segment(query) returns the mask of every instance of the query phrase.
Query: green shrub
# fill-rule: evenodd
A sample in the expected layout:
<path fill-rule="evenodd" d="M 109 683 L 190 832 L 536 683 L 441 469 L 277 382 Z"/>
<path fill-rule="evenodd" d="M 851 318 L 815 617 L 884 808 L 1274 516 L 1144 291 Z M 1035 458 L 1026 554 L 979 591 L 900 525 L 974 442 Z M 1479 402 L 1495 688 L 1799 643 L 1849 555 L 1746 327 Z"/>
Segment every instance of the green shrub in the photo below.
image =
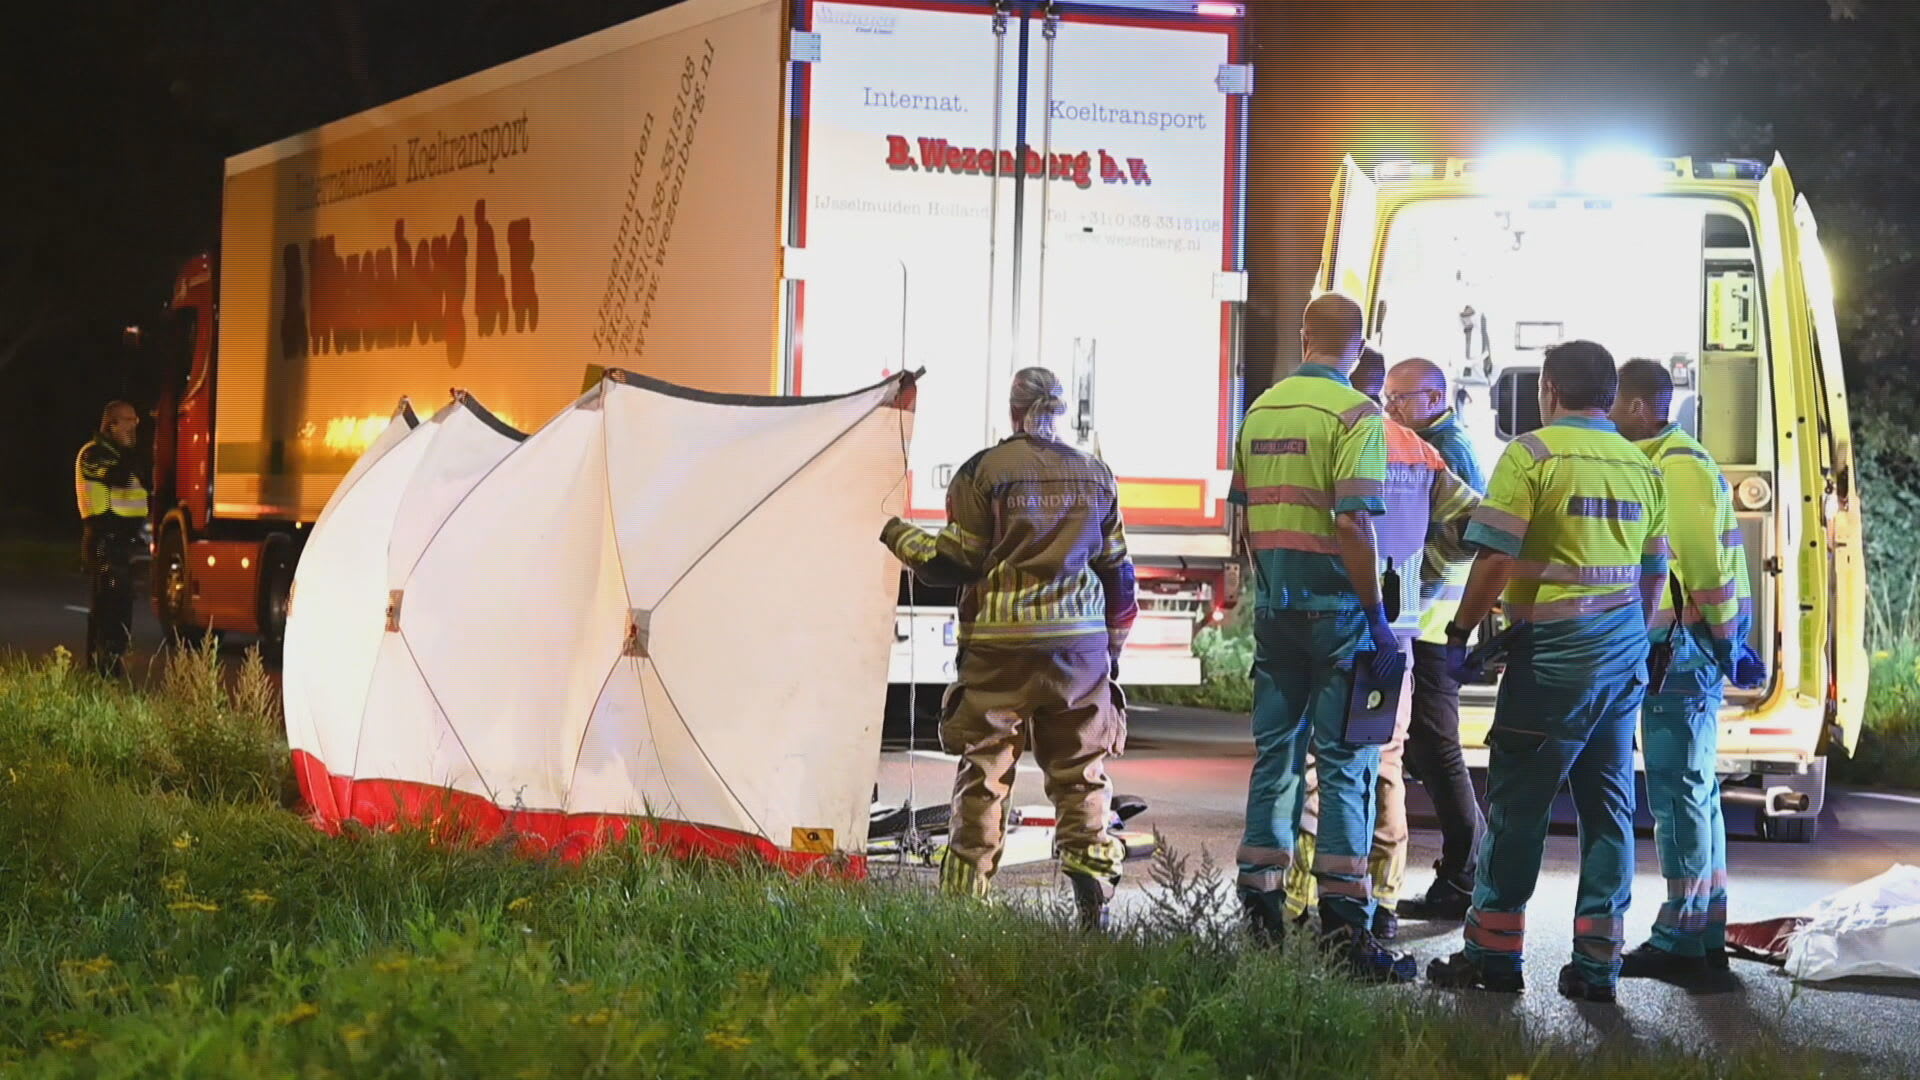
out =
<path fill-rule="evenodd" d="M 78 669 L 64 648 L 37 662 L 12 655 L 0 659 L 0 754 L 10 759 L 41 755 L 104 775 L 215 800 L 278 802 L 290 786 L 290 767 L 276 691 L 256 652 L 251 652 L 235 677 L 227 678 L 214 645 L 170 651 L 160 659 L 159 692 L 149 696 Z"/>
<path fill-rule="evenodd" d="M 1870 682 L 1859 742 L 1851 756 L 1837 755 L 1832 762 L 1832 777 L 1840 783 L 1920 789 L 1920 642 L 1894 642 L 1872 654 Z"/>
<path fill-rule="evenodd" d="M 1251 674 L 1254 652 L 1251 622 L 1251 604 L 1243 599 L 1222 626 L 1202 628 L 1195 636 L 1194 650 L 1201 662 L 1201 682 L 1195 686 L 1139 687 L 1131 693 L 1141 701 L 1245 713 L 1251 713 L 1253 696 Z"/>

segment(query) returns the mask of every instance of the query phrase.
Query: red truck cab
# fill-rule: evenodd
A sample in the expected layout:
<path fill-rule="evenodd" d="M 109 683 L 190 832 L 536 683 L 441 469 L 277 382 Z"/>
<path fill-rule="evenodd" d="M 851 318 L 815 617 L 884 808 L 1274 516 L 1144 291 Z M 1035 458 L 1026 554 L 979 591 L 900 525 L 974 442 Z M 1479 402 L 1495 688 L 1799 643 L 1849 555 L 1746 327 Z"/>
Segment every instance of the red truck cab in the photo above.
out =
<path fill-rule="evenodd" d="M 162 385 L 156 412 L 150 517 L 154 524 L 151 593 L 156 616 L 167 635 L 192 643 L 208 635 L 234 632 L 259 635 L 265 651 L 277 649 L 283 631 L 293 568 L 306 522 L 222 521 L 214 495 L 213 439 L 217 317 L 215 260 L 204 252 L 188 260 L 177 277 L 161 342 Z"/>

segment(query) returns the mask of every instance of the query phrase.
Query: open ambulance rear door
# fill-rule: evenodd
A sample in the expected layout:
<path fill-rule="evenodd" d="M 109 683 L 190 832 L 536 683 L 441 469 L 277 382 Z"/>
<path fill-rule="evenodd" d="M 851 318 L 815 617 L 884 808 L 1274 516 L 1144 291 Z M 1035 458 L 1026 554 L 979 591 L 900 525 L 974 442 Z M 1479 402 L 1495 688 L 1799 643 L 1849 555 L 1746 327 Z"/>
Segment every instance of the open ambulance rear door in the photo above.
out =
<path fill-rule="evenodd" d="M 1798 632 L 1783 651 L 1782 688 L 1792 687 L 1800 700 L 1817 704 L 1823 721 L 1809 750 L 1823 753 L 1836 741 L 1850 753 L 1857 744 L 1867 686 L 1868 664 L 1865 647 L 1865 570 L 1854 456 L 1837 329 L 1831 274 L 1811 208 L 1796 192 L 1784 162 L 1777 155 L 1760 186 L 1760 223 L 1763 270 L 1767 276 L 1768 325 L 1775 341 L 1775 381 L 1790 380 L 1792 398 L 1798 405 L 1792 451 L 1799 465 L 1798 554 L 1790 579 L 1797 585 Z M 1780 364 L 1781 343 L 1790 343 L 1799 363 Z"/>

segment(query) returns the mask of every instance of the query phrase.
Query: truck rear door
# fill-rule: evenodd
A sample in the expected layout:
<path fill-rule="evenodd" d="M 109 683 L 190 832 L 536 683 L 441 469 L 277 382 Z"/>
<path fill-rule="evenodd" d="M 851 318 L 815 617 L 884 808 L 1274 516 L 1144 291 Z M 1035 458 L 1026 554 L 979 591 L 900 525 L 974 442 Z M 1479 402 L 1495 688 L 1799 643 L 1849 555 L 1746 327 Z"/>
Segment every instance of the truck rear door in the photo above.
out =
<path fill-rule="evenodd" d="M 1001 237 L 1010 234 L 1010 179 L 998 178 L 999 149 L 1013 150 L 1012 75 L 1017 59 L 1006 21 L 983 3 L 797 2 L 793 117 L 787 393 L 831 394 L 866 386 L 894 371 L 925 367 L 930 384 L 914 419 L 908 481 L 908 516 L 924 521 L 943 518 L 946 488 L 955 470 L 990 440 L 992 400 L 1004 411 L 1005 379 L 991 379 L 995 265 L 1012 257 Z"/>
<path fill-rule="evenodd" d="M 1237 5 L 1105 4 L 1048 8 L 1029 4 L 809 0 L 796 9 L 793 229 L 789 238 L 789 393 L 831 393 L 869 384 L 888 371 L 925 366 L 930 382 L 915 419 L 908 484 L 910 516 L 925 523 L 943 518 L 946 488 L 959 464 L 1010 432 L 1004 393 L 1013 370 L 1035 364 L 1054 369 L 1068 392 L 1061 436 L 1106 460 L 1117 476 L 1130 533 L 1185 529 L 1218 532 L 1223 558 L 1229 439 L 1239 404 L 1237 313 L 1245 292 L 1242 270 L 1243 142 L 1250 69 L 1241 64 L 1242 9 Z"/>
<path fill-rule="evenodd" d="M 1170 14 L 1167 5 L 1065 5 L 1054 18 L 1042 12 L 1030 24 L 1025 137 L 1044 164 L 1047 183 L 1029 181 L 1016 205 L 1023 222 L 1015 315 L 1017 336 L 1008 369 L 1039 363 L 1062 377 L 1069 409 L 1062 436 L 1104 459 L 1118 479 L 1123 512 L 1136 555 L 1152 557 L 1162 545 L 1150 535 L 1169 530 L 1207 530 L 1224 536 L 1232 427 L 1238 404 L 1237 314 L 1245 292 L 1241 247 L 1241 150 L 1252 70 L 1243 64 L 1241 21 L 1236 4 L 1201 5 Z"/>

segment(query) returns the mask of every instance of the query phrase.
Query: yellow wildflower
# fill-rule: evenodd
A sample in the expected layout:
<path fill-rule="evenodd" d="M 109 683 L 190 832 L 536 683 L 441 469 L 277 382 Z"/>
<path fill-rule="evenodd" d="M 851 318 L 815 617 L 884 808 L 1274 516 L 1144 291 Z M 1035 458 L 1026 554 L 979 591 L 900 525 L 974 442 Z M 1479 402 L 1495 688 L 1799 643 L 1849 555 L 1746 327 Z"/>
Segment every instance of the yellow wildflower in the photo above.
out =
<path fill-rule="evenodd" d="M 189 896 L 181 900 L 169 904 L 170 909 L 177 912 L 190 912 L 213 913 L 217 912 L 221 909 L 217 903 L 212 902 Z"/>
<path fill-rule="evenodd" d="M 607 1024 L 611 1019 L 611 1012 L 606 1009 L 600 1009 L 591 1013 L 572 1016 L 570 1021 L 576 1025 L 587 1026 L 595 1026 Z"/>
<path fill-rule="evenodd" d="M 115 967 L 113 961 L 103 955 L 86 961 L 63 961 L 61 965 L 63 969 L 80 976 L 90 976 L 103 974 Z"/>
<path fill-rule="evenodd" d="M 264 891 L 257 889 L 252 889 L 243 894 L 243 898 L 248 902 L 257 906 L 263 906 L 275 902 L 275 897 Z"/>
<path fill-rule="evenodd" d="M 751 1045 L 752 1039 L 726 1031 L 710 1031 L 704 1037 L 705 1041 L 716 1048 L 729 1051 L 736 1051 L 744 1049 Z"/>
<path fill-rule="evenodd" d="M 164 891 L 175 894 L 185 893 L 188 884 L 186 875 L 184 871 L 175 871 L 162 877 L 160 883 Z"/>
<path fill-rule="evenodd" d="M 388 974 L 405 971 L 410 967 L 411 963 L 409 958 L 403 956 L 388 960 L 374 963 L 374 969 L 377 973 Z"/>
<path fill-rule="evenodd" d="M 1878 660 L 1890 659 L 1891 653 L 1886 650 L 1878 650 L 1873 655 L 1873 659 Z"/>
<path fill-rule="evenodd" d="M 180 851 L 185 851 L 192 847 L 196 839 L 188 832 L 183 831 L 172 840 L 172 845 L 175 850 Z"/>
<path fill-rule="evenodd" d="M 47 1037 L 50 1044 L 59 1049 L 70 1051 L 76 1051 L 84 1048 L 94 1041 L 94 1036 L 89 1032 L 77 1029 L 70 1031 L 58 1031 L 50 1033 Z"/>
<path fill-rule="evenodd" d="M 523 896 L 510 902 L 507 906 L 508 912 L 516 912 L 524 910 L 530 907 L 532 903 L 531 897 Z"/>
<path fill-rule="evenodd" d="M 368 1029 L 357 1025 L 345 1025 L 340 1029 L 339 1033 L 343 1040 L 352 1043 L 359 1043 L 369 1034 Z"/>
<path fill-rule="evenodd" d="M 302 1002 L 301 1004 L 277 1018 L 277 1022 L 284 1026 L 289 1026 L 300 1023 L 319 1015 L 320 1010 L 317 1006 L 309 1002 Z"/>

